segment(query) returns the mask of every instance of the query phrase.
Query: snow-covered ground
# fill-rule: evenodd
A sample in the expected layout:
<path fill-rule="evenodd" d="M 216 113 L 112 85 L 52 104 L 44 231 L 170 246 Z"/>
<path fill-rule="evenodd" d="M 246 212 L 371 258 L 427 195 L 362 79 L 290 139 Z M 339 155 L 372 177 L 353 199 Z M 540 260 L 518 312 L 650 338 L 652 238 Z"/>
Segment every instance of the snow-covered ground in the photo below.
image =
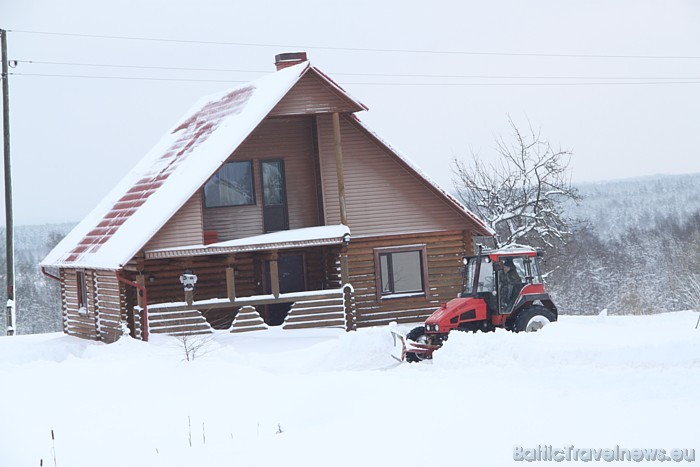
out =
<path fill-rule="evenodd" d="M 396 365 L 389 355 L 391 340 L 385 327 L 347 333 L 331 330 L 287 331 L 276 330 L 239 335 L 217 334 L 195 361 L 185 361 L 181 341 L 156 335 L 149 344 L 126 338 L 110 346 L 56 334 L 0 338 L 0 466 L 54 466 L 54 453 L 57 466 L 204 466 L 235 465 L 372 466 L 436 464 L 452 466 L 500 466 L 513 464 L 513 447 L 546 445 L 588 448 L 694 448 L 700 453 L 697 428 L 700 417 L 700 330 L 694 330 L 697 313 L 684 312 L 640 317 L 565 317 L 536 334 L 454 334 L 431 362 Z"/>

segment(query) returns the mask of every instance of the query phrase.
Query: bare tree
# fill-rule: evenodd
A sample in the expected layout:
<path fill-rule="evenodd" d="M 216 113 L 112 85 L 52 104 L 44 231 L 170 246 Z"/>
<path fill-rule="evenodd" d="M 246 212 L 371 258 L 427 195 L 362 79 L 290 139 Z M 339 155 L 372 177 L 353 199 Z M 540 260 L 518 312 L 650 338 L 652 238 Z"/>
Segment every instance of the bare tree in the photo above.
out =
<path fill-rule="evenodd" d="M 214 338 L 214 334 L 201 334 L 193 332 L 185 332 L 176 336 L 176 337 L 181 345 L 181 348 L 185 356 L 185 360 L 190 361 L 207 354 L 211 349 L 211 344 Z"/>
<path fill-rule="evenodd" d="M 511 144 L 500 137 L 496 141 L 499 158 L 495 163 L 486 163 L 475 153 L 468 162 L 457 159 L 453 160 L 453 182 L 462 201 L 497 233 L 496 242 L 499 247 L 523 243 L 539 246 L 553 246 L 558 243 L 565 243 L 571 232 L 571 222 L 563 213 L 562 205 L 566 200 L 580 200 L 577 190 L 571 186 L 569 175 L 569 164 L 572 151 L 554 147 L 530 128 L 529 134 L 523 134 L 509 118 L 514 140 Z"/>

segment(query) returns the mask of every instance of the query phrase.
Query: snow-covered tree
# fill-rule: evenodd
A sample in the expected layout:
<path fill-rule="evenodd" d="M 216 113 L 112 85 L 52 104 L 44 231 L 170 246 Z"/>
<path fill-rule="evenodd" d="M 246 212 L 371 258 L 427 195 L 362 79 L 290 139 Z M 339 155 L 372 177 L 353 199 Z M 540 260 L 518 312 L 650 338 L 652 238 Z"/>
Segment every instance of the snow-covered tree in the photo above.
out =
<path fill-rule="evenodd" d="M 514 138 L 510 143 L 501 137 L 496 140 L 498 156 L 497 162 L 486 163 L 475 153 L 469 161 L 454 159 L 453 164 L 453 180 L 458 194 L 463 202 L 497 233 L 497 242 L 499 247 L 517 244 L 528 244 L 536 246 L 552 246 L 563 243 L 571 233 L 571 221 L 563 214 L 563 205 L 566 200 L 579 200 L 577 190 L 571 186 L 569 171 L 571 151 L 555 148 L 531 129 L 526 135 L 509 119 Z"/>

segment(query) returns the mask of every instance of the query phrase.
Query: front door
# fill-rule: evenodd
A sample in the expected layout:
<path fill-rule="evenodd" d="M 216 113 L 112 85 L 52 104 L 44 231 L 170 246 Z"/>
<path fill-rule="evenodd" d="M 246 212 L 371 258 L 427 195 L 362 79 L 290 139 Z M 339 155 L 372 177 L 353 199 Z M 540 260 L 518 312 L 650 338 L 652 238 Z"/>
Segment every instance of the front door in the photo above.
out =
<path fill-rule="evenodd" d="M 306 291 L 305 259 L 303 254 L 290 254 L 288 255 L 280 255 L 277 260 L 278 266 L 278 271 L 279 289 L 281 294 L 295 292 Z M 289 311 L 292 302 L 267 305 L 263 311 L 263 317 L 266 323 L 272 326 L 281 325 Z M 269 261 L 265 261 L 265 266 L 264 270 L 265 274 L 265 294 L 271 294 L 271 283 Z"/>
<path fill-rule="evenodd" d="M 278 269 L 280 293 L 302 292 L 306 290 L 304 260 L 304 256 L 299 253 L 294 255 L 287 255 L 279 256 L 278 261 Z"/>
<path fill-rule="evenodd" d="M 266 160 L 261 162 L 261 166 L 263 189 L 263 212 L 264 228 L 265 232 L 273 232 L 289 229 L 284 164 L 283 160 Z"/>

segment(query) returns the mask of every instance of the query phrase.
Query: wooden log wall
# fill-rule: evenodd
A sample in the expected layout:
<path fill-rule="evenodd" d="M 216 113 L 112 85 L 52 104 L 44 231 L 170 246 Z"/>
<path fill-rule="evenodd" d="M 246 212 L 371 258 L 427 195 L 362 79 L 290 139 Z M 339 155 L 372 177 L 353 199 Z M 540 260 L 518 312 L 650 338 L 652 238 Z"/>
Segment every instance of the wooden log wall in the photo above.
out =
<path fill-rule="evenodd" d="M 121 322 L 127 323 L 126 308 L 126 299 L 124 286 L 118 282 L 115 271 L 95 271 L 93 275 L 95 283 L 95 305 L 98 329 L 100 334 L 100 340 L 110 343 L 118 340 L 122 333 L 121 326 Z"/>
<path fill-rule="evenodd" d="M 171 259 L 162 259 L 131 262 L 125 276 L 132 281 L 136 281 L 137 273 L 134 269 L 143 268 L 144 281 L 148 292 L 149 316 L 149 324 L 153 333 L 179 334 L 209 332 L 213 329 L 228 329 L 237 322 L 236 329 L 245 330 L 239 322 L 244 322 L 237 307 L 229 309 L 193 310 L 172 312 L 158 311 L 158 304 L 184 301 L 185 297 L 179 278 L 185 269 L 191 269 L 198 277 L 194 295 L 194 301 L 227 297 L 226 276 L 227 265 L 233 265 L 238 271 L 235 277 L 236 297 L 246 297 L 263 293 L 261 280 L 263 275 L 262 262 L 265 252 L 236 254 L 234 258 L 224 255 Z M 304 253 L 306 260 L 307 289 L 312 290 L 323 290 L 340 288 L 340 246 L 316 247 L 299 250 L 281 250 L 280 254 Z M 136 301 L 136 294 L 133 287 L 122 287 L 123 297 L 123 309 L 128 311 L 125 317 L 128 321 L 134 337 L 140 338 L 141 328 L 139 310 L 133 311 Z M 148 280 L 152 276 L 154 281 Z"/>
<path fill-rule="evenodd" d="M 100 340 L 110 343 L 116 341 L 121 335 L 121 322 L 127 322 L 126 309 L 126 289 L 118 282 L 114 271 L 108 271 L 84 270 L 87 303 L 85 308 L 79 310 L 77 275 L 77 269 L 60 269 L 64 332 L 78 337 L 95 340 Z"/>
<path fill-rule="evenodd" d="M 173 311 L 153 309 L 148 311 L 149 332 L 153 334 L 184 335 L 206 334 L 213 332 L 211 327 L 204 317 L 201 312 L 195 309 L 182 311 Z"/>
<path fill-rule="evenodd" d="M 131 315 L 131 320 L 129 323 L 132 337 L 139 340 L 143 340 L 143 317 L 140 312 L 135 310 L 127 305 L 127 316 Z"/>
<path fill-rule="evenodd" d="M 235 333 L 252 331 L 265 330 L 269 328 L 269 327 L 264 321 L 254 306 L 242 306 L 238 312 L 230 328 L 230 332 Z"/>
<path fill-rule="evenodd" d="M 343 290 L 338 290 L 337 293 L 328 293 L 303 300 L 299 300 L 293 303 L 286 317 L 282 326 L 284 330 L 296 329 L 326 327 L 346 328 L 345 294 Z"/>
<path fill-rule="evenodd" d="M 67 322 L 68 315 L 67 300 L 66 275 L 65 269 L 59 269 L 60 287 L 61 298 L 62 316 L 62 328 L 64 333 L 68 335 Z"/>
<path fill-rule="evenodd" d="M 245 297 L 263 293 L 261 281 L 263 273 L 261 259 L 265 254 L 240 253 L 232 261 L 225 255 L 196 257 L 184 259 L 166 259 L 148 260 L 144 262 L 143 269 L 148 296 L 148 304 L 166 303 L 184 301 L 184 292 L 178 278 L 185 269 L 190 269 L 197 275 L 198 279 L 194 293 L 194 301 L 227 297 L 226 278 L 226 267 L 231 263 L 237 270 L 235 281 L 236 297 Z M 292 254 L 303 253 L 306 258 L 307 289 L 312 290 L 320 290 L 340 288 L 340 278 L 339 247 L 315 247 L 302 250 L 280 250 L 280 254 Z M 136 273 L 132 272 L 126 276 L 135 281 Z M 152 283 L 148 280 L 151 276 L 155 279 Z"/>
<path fill-rule="evenodd" d="M 94 271 L 88 270 L 84 271 L 85 277 L 85 284 L 87 295 L 87 306 L 81 309 L 79 306 L 77 276 L 77 270 L 73 269 L 60 269 L 61 277 L 63 285 L 63 295 L 62 299 L 64 308 L 64 330 L 66 334 L 92 340 L 99 340 L 101 336 L 99 330 L 97 319 L 96 298 L 96 288 L 94 275 Z"/>
<path fill-rule="evenodd" d="M 194 301 L 227 297 L 226 276 L 226 268 L 231 263 L 238 271 L 235 278 L 237 296 L 246 296 L 255 295 L 258 288 L 253 254 L 247 253 L 237 255 L 232 263 L 226 255 L 196 257 L 184 259 L 161 259 L 144 261 L 143 272 L 148 295 L 148 304 L 166 303 L 184 301 L 185 297 L 182 285 L 179 280 L 181 274 L 187 269 L 191 269 L 198 278 L 194 293 Z M 131 272 L 128 277 L 134 281 L 136 274 Z M 153 283 L 148 279 L 153 276 Z"/>
<path fill-rule="evenodd" d="M 446 231 L 430 233 L 377 237 L 355 238 L 351 241 L 348 251 L 350 279 L 355 291 L 356 315 L 356 326 L 361 327 L 387 324 L 391 322 L 406 323 L 423 321 L 442 303 L 456 297 L 463 289 L 463 266 L 461 260 L 463 256 L 472 254 L 473 248 L 470 231 Z M 427 244 L 427 256 L 429 292 L 428 296 L 387 299 L 377 300 L 374 248 L 406 245 Z"/>
<path fill-rule="evenodd" d="M 344 300 L 345 322 L 347 331 L 355 330 L 357 329 L 356 308 L 354 288 L 348 284 L 343 287 Z"/>

